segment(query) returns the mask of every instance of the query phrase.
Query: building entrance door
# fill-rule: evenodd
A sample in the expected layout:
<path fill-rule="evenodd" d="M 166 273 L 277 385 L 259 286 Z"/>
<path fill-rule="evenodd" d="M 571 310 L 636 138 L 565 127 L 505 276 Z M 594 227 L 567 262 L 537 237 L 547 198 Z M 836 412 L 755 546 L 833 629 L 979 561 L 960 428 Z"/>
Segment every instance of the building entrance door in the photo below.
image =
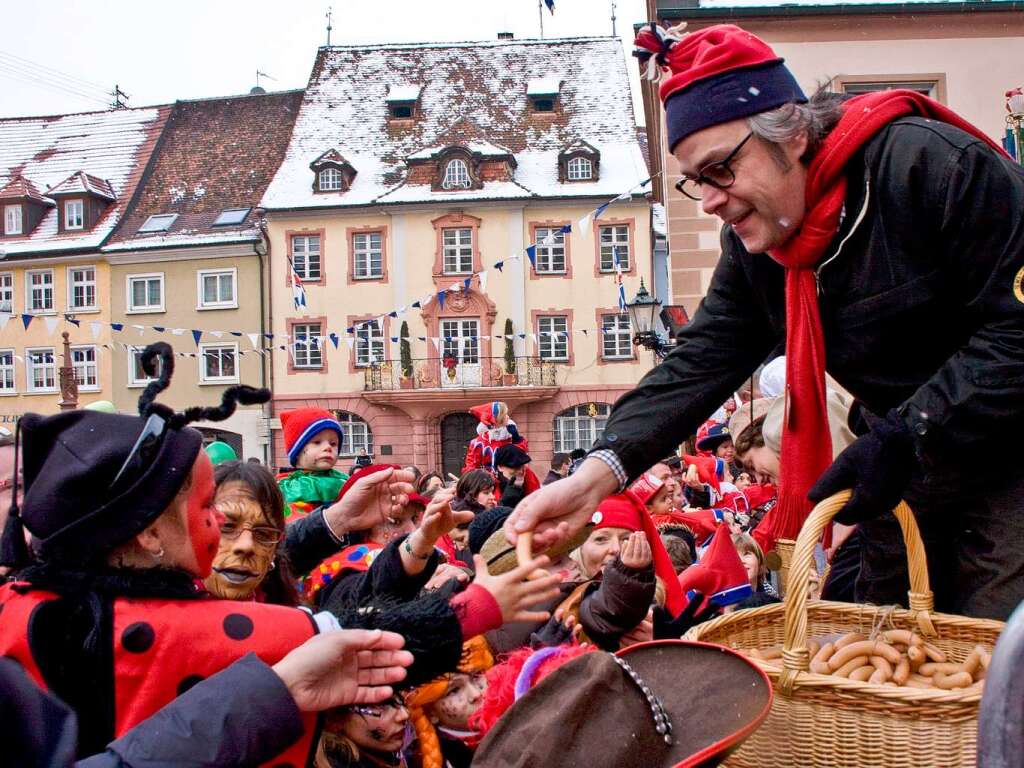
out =
<path fill-rule="evenodd" d="M 442 463 L 442 471 L 446 483 L 449 479 L 448 474 L 460 477 L 469 441 L 476 437 L 477 419 L 470 414 L 464 413 L 455 413 L 445 416 L 441 421 Z"/>

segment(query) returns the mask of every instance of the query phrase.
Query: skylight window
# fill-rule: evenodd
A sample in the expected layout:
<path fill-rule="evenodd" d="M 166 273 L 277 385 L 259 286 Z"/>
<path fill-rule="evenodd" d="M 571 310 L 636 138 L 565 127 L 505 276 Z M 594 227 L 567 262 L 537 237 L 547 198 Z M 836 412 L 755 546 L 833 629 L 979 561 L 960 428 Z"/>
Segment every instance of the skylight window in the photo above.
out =
<path fill-rule="evenodd" d="M 177 218 L 179 214 L 158 214 L 150 216 L 138 230 L 139 233 L 161 232 L 167 231 Z"/>
<path fill-rule="evenodd" d="M 249 214 L 250 208 L 230 208 L 222 211 L 213 223 L 213 226 L 221 226 L 238 225 L 243 223 Z"/>

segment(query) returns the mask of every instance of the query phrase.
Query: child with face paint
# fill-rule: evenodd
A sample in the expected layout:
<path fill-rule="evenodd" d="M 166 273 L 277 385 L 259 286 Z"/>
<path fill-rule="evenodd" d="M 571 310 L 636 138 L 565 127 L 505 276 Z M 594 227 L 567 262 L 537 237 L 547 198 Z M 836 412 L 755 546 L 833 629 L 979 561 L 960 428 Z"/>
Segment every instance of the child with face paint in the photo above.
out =
<path fill-rule="evenodd" d="M 280 412 L 280 416 L 285 447 L 291 465 L 295 468 L 292 472 L 279 475 L 278 480 L 286 505 L 285 516 L 291 522 L 310 513 L 317 508 L 335 501 L 348 476 L 335 468 L 344 434 L 341 424 L 325 409 L 308 407 Z"/>
<path fill-rule="evenodd" d="M 422 768 L 469 768 L 478 736 L 469 721 L 482 704 L 487 685 L 485 672 L 494 665 L 494 657 L 485 639 L 477 636 L 463 645 L 463 654 L 457 670 L 417 688 L 405 697 L 417 739 L 416 750 L 419 754 Z"/>
<path fill-rule="evenodd" d="M 515 445 L 524 452 L 528 452 L 528 440 L 519 433 L 516 423 L 510 418 L 507 405 L 499 400 L 469 408 L 470 413 L 478 418 L 477 437 L 470 441 L 461 474 L 479 468 L 495 472 L 494 455 L 497 449 L 505 445 Z"/>

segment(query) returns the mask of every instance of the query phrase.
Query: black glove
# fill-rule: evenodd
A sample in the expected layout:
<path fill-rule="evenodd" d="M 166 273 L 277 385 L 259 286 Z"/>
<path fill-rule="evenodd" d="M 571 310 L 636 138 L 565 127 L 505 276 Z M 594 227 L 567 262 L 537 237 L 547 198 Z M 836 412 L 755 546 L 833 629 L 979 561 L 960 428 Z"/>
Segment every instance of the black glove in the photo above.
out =
<path fill-rule="evenodd" d="M 714 617 L 718 612 L 718 608 L 709 602 L 708 607 L 698 613 L 698 609 L 704 601 L 704 595 L 699 592 L 695 592 L 684 610 L 674 620 L 664 608 L 656 608 L 653 613 L 653 623 L 654 627 L 653 636 L 654 640 L 665 639 L 679 639 L 692 627 Z"/>
<path fill-rule="evenodd" d="M 863 435 L 845 449 L 811 489 L 808 494 L 809 499 L 816 503 L 842 490 L 852 489 L 853 493 L 848 503 L 834 519 L 843 525 L 852 525 L 889 512 L 898 504 L 908 484 L 917 461 L 912 434 L 894 409 L 883 419 L 875 420 L 869 432 Z"/>
<path fill-rule="evenodd" d="M 552 647 L 569 643 L 572 638 L 572 629 L 568 627 L 560 620 L 552 616 L 545 625 L 536 632 L 531 633 L 529 641 L 530 648 L 536 650 L 545 647 Z"/>

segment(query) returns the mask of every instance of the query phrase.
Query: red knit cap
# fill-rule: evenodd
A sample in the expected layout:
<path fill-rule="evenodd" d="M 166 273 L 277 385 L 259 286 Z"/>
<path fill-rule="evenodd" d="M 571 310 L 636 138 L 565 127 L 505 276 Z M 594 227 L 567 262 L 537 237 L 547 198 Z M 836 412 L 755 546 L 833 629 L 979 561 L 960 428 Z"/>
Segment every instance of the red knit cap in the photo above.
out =
<path fill-rule="evenodd" d="M 628 530 L 634 532 L 642 530 L 640 512 L 633 501 L 623 494 L 618 494 L 607 497 L 600 503 L 591 520 L 595 529 L 610 528 L 616 528 Z"/>
<path fill-rule="evenodd" d="M 687 136 L 699 130 L 773 109 L 790 102 L 805 102 L 806 98 L 792 75 L 772 49 L 758 37 L 733 25 L 722 24 L 710 26 L 692 33 L 682 33 L 680 28 L 665 30 L 652 23 L 643 28 L 636 38 L 634 54 L 648 67 L 647 76 L 656 80 L 660 69 L 670 73 L 661 85 L 660 96 L 665 105 L 669 150 Z"/>
<path fill-rule="evenodd" d="M 729 530 L 722 527 L 713 537 L 711 543 L 701 556 L 699 562 L 683 571 L 679 576 L 679 584 L 684 592 L 687 604 L 697 591 L 705 596 L 700 611 L 710 602 L 720 608 L 740 602 L 750 596 L 752 591 L 746 570 L 735 548 Z"/>
<path fill-rule="evenodd" d="M 630 489 L 640 502 L 646 505 L 654 498 L 664 485 L 664 482 L 648 472 L 640 476 L 630 487 Z"/>
<path fill-rule="evenodd" d="M 285 446 L 291 465 L 296 466 L 299 455 L 307 443 L 319 432 L 329 429 L 337 433 L 339 440 L 339 446 L 344 439 L 344 433 L 340 424 L 329 411 L 318 408 L 308 407 L 280 412 L 279 416 L 281 422 Z"/>

